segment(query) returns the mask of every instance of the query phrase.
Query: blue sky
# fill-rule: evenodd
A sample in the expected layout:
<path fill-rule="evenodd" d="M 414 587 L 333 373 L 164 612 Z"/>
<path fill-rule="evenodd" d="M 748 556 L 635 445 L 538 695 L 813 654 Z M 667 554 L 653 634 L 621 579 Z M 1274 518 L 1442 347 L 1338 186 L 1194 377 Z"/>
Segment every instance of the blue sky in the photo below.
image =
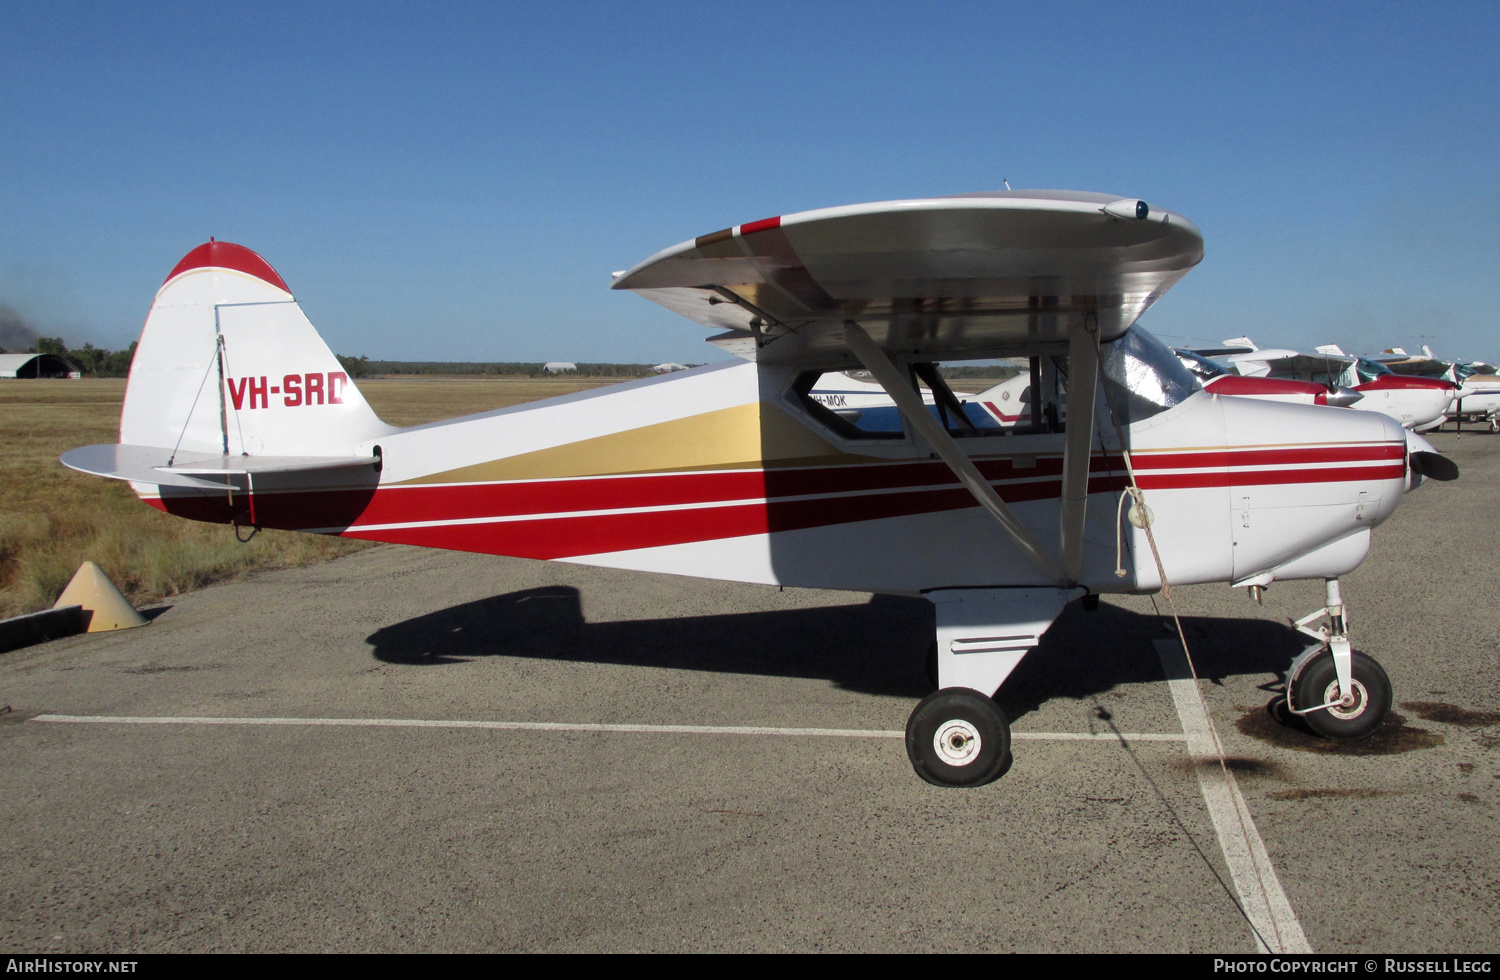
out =
<path fill-rule="evenodd" d="M 255 248 L 278 269 L 336 352 L 406 359 L 647 361 L 719 359 L 700 328 L 640 298 L 608 290 L 609 274 L 690 236 L 762 217 L 824 206 L 1014 186 L 1095 190 L 1139 197 L 1190 216 L 1206 234 L 1207 258 L 1142 321 L 1174 342 L 1248 334 L 1263 344 L 1368 350 L 1423 341 L 1452 356 L 1500 360 L 1492 296 L 1500 279 L 1500 4 L 900 3 L 863 2 L 424 4 L 5 3 L 0 4 L 0 299 L 44 334 L 120 348 L 135 337 L 155 289 L 181 255 L 211 235 Z"/>

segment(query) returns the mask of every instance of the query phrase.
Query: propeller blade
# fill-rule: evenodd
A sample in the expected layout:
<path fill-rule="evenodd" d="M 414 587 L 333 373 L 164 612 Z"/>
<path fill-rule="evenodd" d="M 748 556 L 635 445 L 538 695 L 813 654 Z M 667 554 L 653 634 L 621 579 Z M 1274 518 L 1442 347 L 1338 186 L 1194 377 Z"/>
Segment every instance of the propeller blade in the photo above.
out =
<path fill-rule="evenodd" d="M 1412 470 L 1421 476 L 1442 482 L 1456 480 L 1460 475 L 1458 466 L 1451 460 L 1435 452 L 1418 451 L 1410 454 L 1410 465 Z"/>

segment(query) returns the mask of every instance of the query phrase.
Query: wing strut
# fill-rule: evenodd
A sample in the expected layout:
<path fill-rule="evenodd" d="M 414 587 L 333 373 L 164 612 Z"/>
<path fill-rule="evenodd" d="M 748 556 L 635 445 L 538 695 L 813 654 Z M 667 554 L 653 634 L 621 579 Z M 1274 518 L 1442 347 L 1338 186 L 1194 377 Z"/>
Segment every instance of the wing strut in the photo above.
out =
<path fill-rule="evenodd" d="M 1030 560 L 1050 578 L 1060 583 L 1068 580 L 1062 568 L 1044 551 L 1040 543 L 1012 512 L 949 433 L 929 412 L 913 388 L 905 382 L 900 371 L 857 322 L 849 320 L 845 322 L 844 337 L 847 344 L 898 407 L 904 417 L 938 454 L 984 509 L 990 513 Z"/>
<path fill-rule="evenodd" d="M 1099 366 L 1099 342 L 1097 316 L 1090 313 L 1071 333 L 1069 351 L 1068 410 L 1061 496 L 1060 551 L 1066 582 L 1075 584 L 1080 576 L 1084 545 L 1084 535 Z"/>

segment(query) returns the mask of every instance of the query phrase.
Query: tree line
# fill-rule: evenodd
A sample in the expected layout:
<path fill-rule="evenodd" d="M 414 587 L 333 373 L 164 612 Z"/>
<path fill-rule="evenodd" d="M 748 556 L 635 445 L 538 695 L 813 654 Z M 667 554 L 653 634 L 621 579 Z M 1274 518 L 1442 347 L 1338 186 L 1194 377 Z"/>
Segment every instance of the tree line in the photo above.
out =
<path fill-rule="evenodd" d="M 386 375 L 409 376 L 449 376 L 470 375 L 550 377 L 544 369 L 544 362 L 444 362 L 372 360 L 365 356 L 335 355 L 352 379 Z M 0 353 L 29 353 L 57 355 L 70 362 L 85 375 L 102 378 L 127 377 L 137 344 L 133 341 L 126 350 L 112 351 L 86 343 L 82 348 L 70 349 L 61 337 L 40 337 L 32 347 L 8 351 L 0 348 Z M 579 376 L 633 378 L 650 376 L 655 373 L 652 365 L 578 362 L 574 374 Z"/>
<path fill-rule="evenodd" d="M 337 355 L 339 361 L 353 379 L 375 376 L 512 376 L 542 377 L 555 376 L 545 371 L 544 362 L 448 362 L 373 360 L 363 356 Z M 575 376 L 631 378 L 648 377 L 656 373 L 653 365 L 576 362 L 576 370 L 563 373 Z"/>
<path fill-rule="evenodd" d="M 335 355 L 351 378 L 387 376 L 509 376 L 542 377 L 553 376 L 544 370 L 544 362 L 449 362 L 373 360 L 365 356 Z M 0 348 L 0 353 L 30 353 L 53 354 L 65 358 L 86 375 L 103 378 L 127 377 L 137 344 L 133 341 L 128 349 L 116 351 L 97 348 L 87 343 L 80 349 L 69 349 L 61 337 L 40 337 L 34 346 L 21 350 L 6 351 Z M 576 362 L 576 371 L 565 372 L 576 376 L 632 378 L 649 377 L 656 373 L 653 365 Z M 1001 363 L 985 365 L 939 365 L 940 374 L 948 378 L 1007 378 L 1019 371 L 1014 364 Z"/>

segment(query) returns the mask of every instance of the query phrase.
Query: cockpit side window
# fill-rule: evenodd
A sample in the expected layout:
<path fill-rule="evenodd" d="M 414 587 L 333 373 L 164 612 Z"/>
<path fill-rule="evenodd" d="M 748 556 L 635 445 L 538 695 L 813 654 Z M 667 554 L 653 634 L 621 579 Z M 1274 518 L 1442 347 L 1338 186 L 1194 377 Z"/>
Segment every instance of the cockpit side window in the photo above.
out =
<path fill-rule="evenodd" d="M 799 376 L 792 386 L 792 392 L 806 412 L 829 430 L 846 439 L 902 439 L 905 435 L 898 409 L 873 381 L 854 379 L 841 372 L 808 371 Z"/>
<path fill-rule="evenodd" d="M 1101 346 L 1100 360 L 1106 398 L 1117 423 L 1123 425 L 1149 418 L 1180 403 L 1201 388 L 1194 375 L 1171 350 L 1139 326 L 1134 326 L 1118 339 Z"/>
<path fill-rule="evenodd" d="M 921 397 L 927 409 L 954 438 L 1057 434 L 1065 431 L 1069 381 L 1068 357 L 1051 353 L 1033 353 L 987 361 L 981 366 L 925 362 L 909 363 L 905 370 L 912 390 Z M 1118 425 L 1147 419 L 1180 403 L 1202 388 L 1193 374 L 1174 351 L 1137 326 L 1117 339 L 1100 347 L 1100 365 L 1106 398 Z M 908 434 L 899 409 L 874 379 L 858 377 L 861 372 L 807 371 L 797 377 L 789 396 L 817 423 L 841 438 L 852 440 L 905 440 Z M 1209 362 L 1215 376 L 1226 372 Z"/>
<path fill-rule="evenodd" d="M 906 365 L 907 380 L 936 420 L 955 438 L 978 438 L 1020 434 L 1063 432 L 1067 389 L 1067 359 L 1046 354 L 971 362 L 916 362 Z M 846 440 L 897 440 L 906 438 L 906 428 L 898 408 L 880 386 L 860 372 L 808 371 L 797 377 L 790 393 L 801 408 L 819 424 Z M 1034 406 L 1033 393 L 1042 393 Z"/>

